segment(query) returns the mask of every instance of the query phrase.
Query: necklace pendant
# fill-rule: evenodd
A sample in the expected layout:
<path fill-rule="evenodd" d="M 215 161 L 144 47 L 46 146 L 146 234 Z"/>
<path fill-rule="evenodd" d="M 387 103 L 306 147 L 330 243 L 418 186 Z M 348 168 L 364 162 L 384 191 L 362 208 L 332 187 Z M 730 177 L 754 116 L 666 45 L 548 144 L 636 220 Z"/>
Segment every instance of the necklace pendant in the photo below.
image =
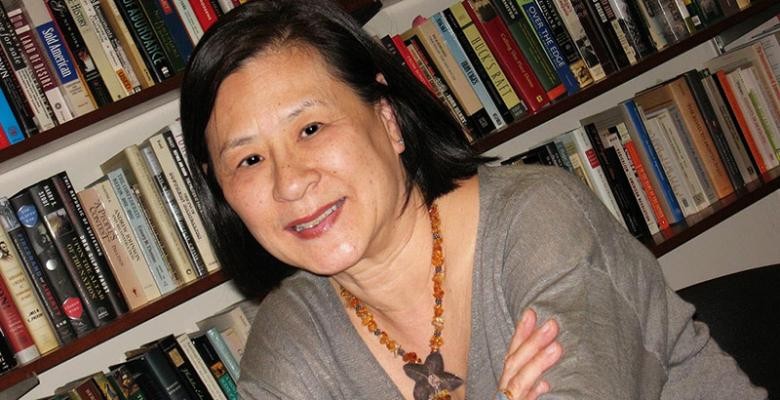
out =
<path fill-rule="evenodd" d="M 404 370 L 407 375 L 415 381 L 413 396 L 415 400 L 449 400 L 451 397 L 450 392 L 455 390 L 463 384 L 463 380 L 455 375 L 444 370 L 443 358 L 437 350 L 429 354 L 423 364 L 412 363 L 408 363 L 404 366 Z"/>

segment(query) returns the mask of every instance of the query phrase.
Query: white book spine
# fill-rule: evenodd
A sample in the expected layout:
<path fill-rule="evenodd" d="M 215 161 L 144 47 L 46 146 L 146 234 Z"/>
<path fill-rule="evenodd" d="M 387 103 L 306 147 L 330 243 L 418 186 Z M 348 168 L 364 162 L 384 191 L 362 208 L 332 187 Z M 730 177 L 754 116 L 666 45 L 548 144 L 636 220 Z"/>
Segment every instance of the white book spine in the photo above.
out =
<path fill-rule="evenodd" d="M 128 71 L 126 71 L 112 42 L 114 36 L 103 16 L 100 14 L 91 0 L 79 0 L 80 3 L 88 22 L 95 33 L 108 62 L 121 83 L 124 90 L 127 95 L 135 93 L 135 88 L 130 80 Z"/>
<path fill-rule="evenodd" d="M 780 163 L 774 151 L 774 147 L 769 143 L 769 139 L 762 125 L 759 120 L 755 109 L 750 100 L 747 88 L 746 88 L 739 69 L 726 74 L 726 78 L 731 86 L 740 109 L 743 113 L 750 130 L 749 134 L 758 148 L 767 170 L 780 165 Z"/>

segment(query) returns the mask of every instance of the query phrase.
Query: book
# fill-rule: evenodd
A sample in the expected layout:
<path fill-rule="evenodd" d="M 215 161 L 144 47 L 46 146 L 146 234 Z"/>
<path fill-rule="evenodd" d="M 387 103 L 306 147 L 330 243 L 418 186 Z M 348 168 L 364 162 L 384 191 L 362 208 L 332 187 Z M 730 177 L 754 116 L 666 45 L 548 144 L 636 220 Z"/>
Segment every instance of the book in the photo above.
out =
<path fill-rule="evenodd" d="M 127 352 L 127 359 L 124 364 L 132 373 L 137 374 L 136 381 L 142 389 L 145 395 L 153 399 L 188 400 L 192 400 L 176 373 L 167 360 L 161 349 L 155 346 L 150 346 L 141 348 L 136 351 Z"/>
<path fill-rule="evenodd" d="M 114 192 L 128 221 L 155 282 L 157 287 L 161 294 L 165 294 L 176 289 L 179 284 L 161 248 L 156 235 L 137 196 L 134 186 L 130 184 L 122 168 L 115 168 L 106 174 Z"/>
<path fill-rule="evenodd" d="M 617 19 L 617 23 L 622 29 L 624 36 L 624 40 L 633 51 L 639 60 L 646 58 L 657 50 L 649 40 L 650 35 L 643 21 L 635 1 L 627 0 L 608 0 L 608 4 L 611 8 Z M 614 28 L 617 32 L 617 27 Z"/>
<path fill-rule="evenodd" d="M 0 330 L 0 374 L 9 371 L 17 365 L 12 351 L 9 346 L 8 341 L 3 332 Z"/>
<path fill-rule="evenodd" d="M 141 145 L 140 149 L 150 173 L 154 179 L 157 188 L 164 203 L 169 218 L 173 223 L 186 250 L 191 264 L 194 268 L 197 277 L 203 276 L 207 274 L 205 262 L 197 245 L 194 237 L 185 219 L 183 212 L 174 195 L 173 190 L 165 175 L 154 151 L 148 141 Z"/>
<path fill-rule="evenodd" d="M 749 66 L 738 70 L 748 95 L 751 104 L 762 127 L 776 158 L 780 158 L 780 127 L 777 123 L 770 100 L 767 97 L 766 92 L 762 90 L 756 70 L 755 66 Z"/>
<path fill-rule="evenodd" d="M 170 20 L 161 8 L 157 0 L 139 0 L 138 3 L 146 16 L 154 33 L 162 48 L 165 56 L 169 64 L 175 73 L 183 71 L 185 66 L 186 59 L 180 49 L 182 47 L 187 54 L 192 51 L 189 43 L 189 39 L 185 37 L 180 40 L 180 35 L 185 33 L 177 29 L 171 30 L 172 27 L 167 24 L 165 20 Z M 178 16 L 172 16 L 178 20 Z M 173 36 L 175 31 L 176 37 Z M 176 43 L 180 41 L 183 43 Z"/>
<path fill-rule="evenodd" d="M 582 12 L 578 11 L 578 14 L 588 15 L 593 21 L 592 25 L 610 57 L 615 64 L 617 69 L 623 69 L 637 62 L 636 58 L 630 59 L 629 57 L 635 55 L 631 51 L 627 54 L 618 34 L 623 34 L 621 29 L 616 30 L 613 24 L 616 19 L 613 13 L 608 14 L 600 0 L 571 0 L 575 5 L 575 9 L 580 8 Z M 618 24 L 616 28 L 620 28 Z"/>
<path fill-rule="evenodd" d="M 99 400 L 101 399 L 106 400 L 122 400 L 122 396 L 121 396 L 119 391 L 111 381 L 104 371 L 99 371 L 91 375 L 91 378 L 102 396 Z"/>
<path fill-rule="evenodd" d="M 68 48 L 71 52 L 78 68 L 80 75 L 84 79 L 96 105 L 98 107 L 111 103 L 113 99 L 98 69 L 89 49 L 80 33 L 77 25 L 64 0 L 42 0 L 44 1 L 51 16 L 64 38 Z"/>
<path fill-rule="evenodd" d="M 581 58 L 584 64 L 587 68 L 592 81 L 599 81 L 606 77 L 606 74 L 599 58 L 570 0 L 554 0 L 553 2 L 558 14 L 559 18 Z M 583 81 L 582 86 L 587 86 Z M 574 75 L 579 77 L 579 74 Z"/>
<path fill-rule="evenodd" d="M 192 343 L 211 372 L 221 389 L 227 399 L 239 399 L 236 382 L 228 372 L 227 368 L 215 350 L 207 336 L 204 334 L 195 334 L 190 335 Z"/>
<path fill-rule="evenodd" d="M 123 19 L 115 2 L 111 0 L 100 0 L 99 5 L 108 24 L 116 39 L 115 48 L 123 50 L 126 61 L 122 59 L 123 65 L 128 64 L 126 68 L 129 71 L 133 71 L 136 79 L 141 89 L 149 88 L 155 84 L 154 79 L 151 74 L 138 47 L 134 42 L 133 37 Z"/>
<path fill-rule="evenodd" d="M 208 367 L 198 352 L 195 346 L 187 333 L 183 333 L 176 336 L 175 338 L 183 354 L 192 365 L 198 376 L 203 383 L 209 395 L 212 398 L 216 400 L 227 400 L 227 398 Z"/>
<path fill-rule="evenodd" d="M 135 400 L 154 399 L 146 396 L 141 388 L 136 381 L 136 378 L 141 374 L 134 374 L 124 363 L 120 363 L 109 366 L 109 370 L 106 375 L 109 380 L 113 383 L 115 388 L 122 398 L 124 400 Z"/>
<path fill-rule="evenodd" d="M 87 376 L 68 383 L 56 389 L 54 394 L 64 394 L 68 396 L 72 399 L 89 400 L 102 400 L 103 398 L 101 391 L 91 376 Z"/>
<path fill-rule="evenodd" d="M 149 20 L 144 13 L 142 8 L 138 0 L 116 0 L 115 3 L 119 12 L 140 52 L 147 67 L 150 73 L 156 82 L 161 82 L 171 77 L 175 74 L 175 70 L 168 59 L 162 45 L 157 37 Z"/>
<path fill-rule="evenodd" d="M 8 63 L 4 55 L 0 54 L 0 95 L 0 123 L 5 131 L 5 136 L 9 145 L 20 142 L 38 133 L 38 128 L 35 123 L 31 109 L 24 99 L 17 82 L 9 68 Z M 18 125 L 18 132 L 13 125 L 15 121 Z"/>
<path fill-rule="evenodd" d="M 21 315 L 6 284 L 4 279 L 0 279 L 0 328 L 4 334 L 9 346 L 13 353 L 18 365 L 26 364 L 39 357 L 40 354 L 32 337 L 27 327 L 24 323 Z"/>
<path fill-rule="evenodd" d="M 235 304 L 211 316 L 196 322 L 198 329 L 203 330 L 210 328 L 216 328 L 222 336 L 236 361 L 239 363 L 243 356 L 246 343 L 247 343 L 251 326 L 248 319 L 243 310 L 238 304 Z"/>
<path fill-rule="evenodd" d="M 582 58 L 557 9 L 554 0 L 539 0 L 537 3 L 542 14 L 549 27 L 550 30 L 568 65 L 570 70 L 578 85 L 581 89 L 586 87 L 594 82 L 587 65 Z M 568 2 L 569 6 L 570 16 L 576 17 Z M 580 24 L 579 29 L 582 29 Z"/>
<path fill-rule="evenodd" d="M 577 17 L 587 38 L 587 42 L 593 51 L 593 56 L 597 58 L 606 76 L 610 75 L 619 69 L 618 65 L 615 61 L 611 51 L 600 32 L 600 27 L 596 18 L 592 13 L 587 4 L 587 0 L 569 0 L 573 10 Z"/>
<path fill-rule="evenodd" d="M 100 167 L 106 173 L 118 168 L 123 170 L 126 178 L 130 186 L 137 190 L 139 200 L 148 214 L 151 228 L 159 239 L 160 245 L 170 267 L 175 280 L 183 284 L 189 283 L 197 278 L 197 273 L 195 268 L 190 262 L 186 248 L 175 228 L 173 222 L 167 212 L 162 195 L 157 190 L 154 178 L 145 164 L 144 158 L 138 145 L 131 145 L 121 151 L 102 163 Z"/>
<path fill-rule="evenodd" d="M 37 258 L 32 244 L 18 220 L 12 206 L 6 197 L 0 197 L 0 222 L 13 243 L 23 265 L 30 278 L 33 288 L 38 296 L 61 344 L 66 344 L 75 339 L 76 335 L 73 327 L 69 322 L 57 292 L 53 287 L 49 276 Z"/>
<path fill-rule="evenodd" d="M 193 364 L 186 355 L 174 336 L 171 334 L 163 337 L 155 341 L 152 345 L 158 347 L 167 358 L 171 367 L 174 369 L 180 381 L 192 399 L 211 399 L 211 395 L 196 370 Z"/>
<path fill-rule="evenodd" d="M 768 8 L 765 12 L 756 14 L 750 17 L 743 23 L 733 25 L 719 32 L 713 39 L 717 49 L 722 53 L 735 49 L 751 41 L 767 32 L 775 30 L 780 23 L 780 5 L 776 4 Z"/>
<path fill-rule="evenodd" d="M 485 0 L 479 0 L 475 2 L 471 0 L 464 0 L 462 4 L 473 22 L 498 61 L 513 88 L 520 96 L 531 112 L 536 112 L 550 102 L 550 91 L 543 87 L 505 25 L 489 1 Z M 561 84 L 560 89 L 556 89 L 551 92 L 558 97 L 565 91 Z"/>
<path fill-rule="evenodd" d="M 52 176 L 51 180 L 64 206 L 73 228 L 86 255 L 90 265 L 105 292 L 114 313 L 118 316 L 124 314 L 127 310 L 126 302 L 120 293 L 114 277 L 110 270 L 102 249 L 91 226 L 80 201 L 67 173 L 64 171 Z"/>
<path fill-rule="evenodd" d="M 45 354 L 59 347 L 58 339 L 48 318 L 44 308 L 34 290 L 33 285 L 25 270 L 19 255 L 10 237 L 4 228 L 0 226 L 0 275 L 14 304 L 18 310 L 26 327 L 40 354 Z M 21 364 L 26 362 L 20 359 Z"/>
<path fill-rule="evenodd" d="M 83 8 L 102 46 L 111 65 L 128 93 L 132 94 L 141 90 L 141 83 L 125 50 L 116 34 L 110 25 L 106 17 L 106 10 L 104 10 L 100 0 L 80 0 Z"/>
<path fill-rule="evenodd" d="M 27 190 L 23 190 L 9 199 L 16 216 L 28 237 L 40 265 L 44 266 L 43 270 L 47 276 L 51 288 L 55 294 L 61 307 L 78 337 L 84 336 L 94 329 L 94 324 L 78 291 L 59 253 L 44 221 L 45 216 L 39 213 L 35 204 L 32 193 Z"/>
<path fill-rule="evenodd" d="M 26 14 L 26 10 L 23 10 L 21 0 L 3 0 L 3 5 L 7 11 L 7 15 L 19 41 L 20 47 L 25 57 L 27 62 L 43 92 L 43 93 L 51 108 L 51 112 L 58 125 L 75 118 L 70 109 L 54 75 L 48 61 Z"/>
<path fill-rule="evenodd" d="M 185 27 L 192 43 L 197 43 L 203 35 L 204 32 L 193 9 L 193 8 L 188 0 L 173 0 L 173 4 Z"/>
<path fill-rule="evenodd" d="M 428 81 L 401 38 L 399 34 L 391 35 L 387 35 L 382 38 L 381 41 L 385 48 L 400 65 L 410 71 L 414 77 L 428 89 L 430 93 L 435 95 L 435 91 L 430 82 Z"/>
<path fill-rule="evenodd" d="M 160 293 L 142 254 L 128 221 L 110 184 L 107 180 L 103 179 L 78 192 L 78 196 L 85 209 L 87 217 L 100 243 L 118 285 L 129 308 L 133 310 L 159 297 Z"/>
<path fill-rule="evenodd" d="M 23 6 L 37 35 L 51 62 L 55 76 L 65 98 L 67 104 L 74 117 L 82 116 L 96 109 L 96 105 L 90 93 L 85 80 L 81 78 L 72 54 L 68 48 L 64 38 L 48 11 L 43 0 L 22 0 Z"/>
<path fill-rule="evenodd" d="M 188 0 L 190 5 L 192 8 L 201 27 L 204 32 L 206 31 L 216 22 L 217 18 L 216 11 L 209 0 Z"/>
<path fill-rule="evenodd" d="M 55 122 L 51 106 L 46 98 L 40 85 L 24 57 L 20 41 L 14 30 L 4 5 L 0 10 L 0 41 L 7 64 L 14 75 L 19 82 L 19 86 L 23 95 L 33 114 L 35 123 L 40 131 L 48 130 L 55 126 Z"/>
<path fill-rule="evenodd" d="M 527 107 L 513 88 L 486 42 L 466 11 L 462 3 L 455 3 L 443 12 L 456 34 L 462 32 L 463 37 L 457 37 L 464 46 L 464 50 L 471 59 L 473 53 L 472 61 L 478 73 L 483 70 L 487 77 L 483 80 L 489 90 L 492 86 L 496 92 L 492 96 L 500 110 L 502 115 L 507 123 L 518 119 L 527 112 Z"/>
<path fill-rule="evenodd" d="M 505 35 L 510 39 L 505 41 L 509 50 L 513 44 L 524 57 L 532 73 L 536 77 L 549 100 L 555 100 L 566 94 L 566 89 L 556 72 L 550 60 L 547 56 L 533 28 L 516 1 L 502 0 L 492 0 L 490 1 L 472 1 L 470 5 L 477 16 L 484 19 L 483 23 L 489 32 L 495 35 Z M 498 41 L 499 46 L 502 41 Z"/>
<path fill-rule="evenodd" d="M 583 160 L 580 157 L 577 151 L 576 145 L 572 137 L 570 132 L 568 132 L 558 136 L 555 141 L 560 141 L 563 145 L 572 167 L 572 171 L 590 190 L 594 191 L 594 188 L 586 171 Z"/>
<path fill-rule="evenodd" d="M 72 224 L 62 200 L 55 188 L 50 177 L 28 187 L 27 189 L 40 217 L 65 268 L 70 275 L 72 281 L 93 324 L 97 327 L 104 325 L 117 317 L 113 309 L 104 288 L 101 286 L 100 277 L 90 265 L 90 261 Z"/>
<path fill-rule="evenodd" d="M 192 336 L 193 339 L 199 336 L 205 336 L 224 365 L 228 373 L 234 382 L 238 382 L 240 371 L 239 364 L 231 352 L 227 344 L 217 328 L 211 327 L 200 331 Z"/>
<path fill-rule="evenodd" d="M 220 266 L 211 243 L 206 233 L 205 225 L 200 212 L 200 207 L 191 194 L 187 178 L 190 178 L 189 171 L 178 153 L 178 147 L 169 128 L 165 128 L 148 139 L 150 145 L 158 159 L 162 170 L 171 188 L 176 202 L 182 210 L 185 221 L 193 237 L 202 257 L 207 272 L 216 271 Z"/>

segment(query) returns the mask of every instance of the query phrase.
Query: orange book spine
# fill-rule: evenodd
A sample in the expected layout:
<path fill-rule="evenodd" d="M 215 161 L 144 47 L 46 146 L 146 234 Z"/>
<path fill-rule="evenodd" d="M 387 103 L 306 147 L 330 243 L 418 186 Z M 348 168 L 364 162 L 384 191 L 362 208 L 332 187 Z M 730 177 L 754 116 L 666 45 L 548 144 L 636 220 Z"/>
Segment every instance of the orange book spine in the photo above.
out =
<path fill-rule="evenodd" d="M 407 66 L 415 77 L 430 91 L 430 92 L 436 94 L 430 82 L 428 81 L 418 65 L 413 58 L 400 35 L 397 34 L 390 37 L 397 50 L 399 55 L 403 58 Z"/>
<path fill-rule="evenodd" d="M 722 70 L 716 72 L 716 76 L 723 90 L 723 92 L 730 107 L 734 114 L 741 131 L 760 173 L 766 173 L 767 169 L 757 145 L 753 139 L 752 134 L 742 112 L 724 71 Z"/>
<path fill-rule="evenodd" d="M 646 171 L 634 144 L 632 140 L 625 143 L 624 147 L 634 167 L 636 174 L 651 206 L 653 213 L 656 218 L 656 222 L 660 230 L 668 229 L 669 223 L 662 209 L 658 198 L 652 186 Z"/>

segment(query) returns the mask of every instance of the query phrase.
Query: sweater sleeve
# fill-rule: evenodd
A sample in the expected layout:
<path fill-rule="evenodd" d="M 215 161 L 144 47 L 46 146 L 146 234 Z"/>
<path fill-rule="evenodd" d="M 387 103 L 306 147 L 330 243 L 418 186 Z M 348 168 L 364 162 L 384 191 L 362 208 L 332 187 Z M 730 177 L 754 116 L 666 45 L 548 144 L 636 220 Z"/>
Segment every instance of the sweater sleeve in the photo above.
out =
<path fill-rule="evenodd" d="M 551 171 L 530 184 L 517 200 L 510 220 L 503 268 L 506 278 L 504 287 L 508 310 L 516 322 L 524 309 L 530 307 L 536 310 L 541 320 L 552 318 L 558 320 L 561 330 L 559 337 L 564 349 L 563 359 L 546 374 L 553 390 L 541 398 L 553 399 L 766 399 L 766 391 L 753 386 L 731 357 L 722 351 L 712 339 L 706 326 L 692 320 L 693 307 L 679 298 L 666 284 L 656 258 L 624 229 L 588 189 L 568 173 Z"/>

